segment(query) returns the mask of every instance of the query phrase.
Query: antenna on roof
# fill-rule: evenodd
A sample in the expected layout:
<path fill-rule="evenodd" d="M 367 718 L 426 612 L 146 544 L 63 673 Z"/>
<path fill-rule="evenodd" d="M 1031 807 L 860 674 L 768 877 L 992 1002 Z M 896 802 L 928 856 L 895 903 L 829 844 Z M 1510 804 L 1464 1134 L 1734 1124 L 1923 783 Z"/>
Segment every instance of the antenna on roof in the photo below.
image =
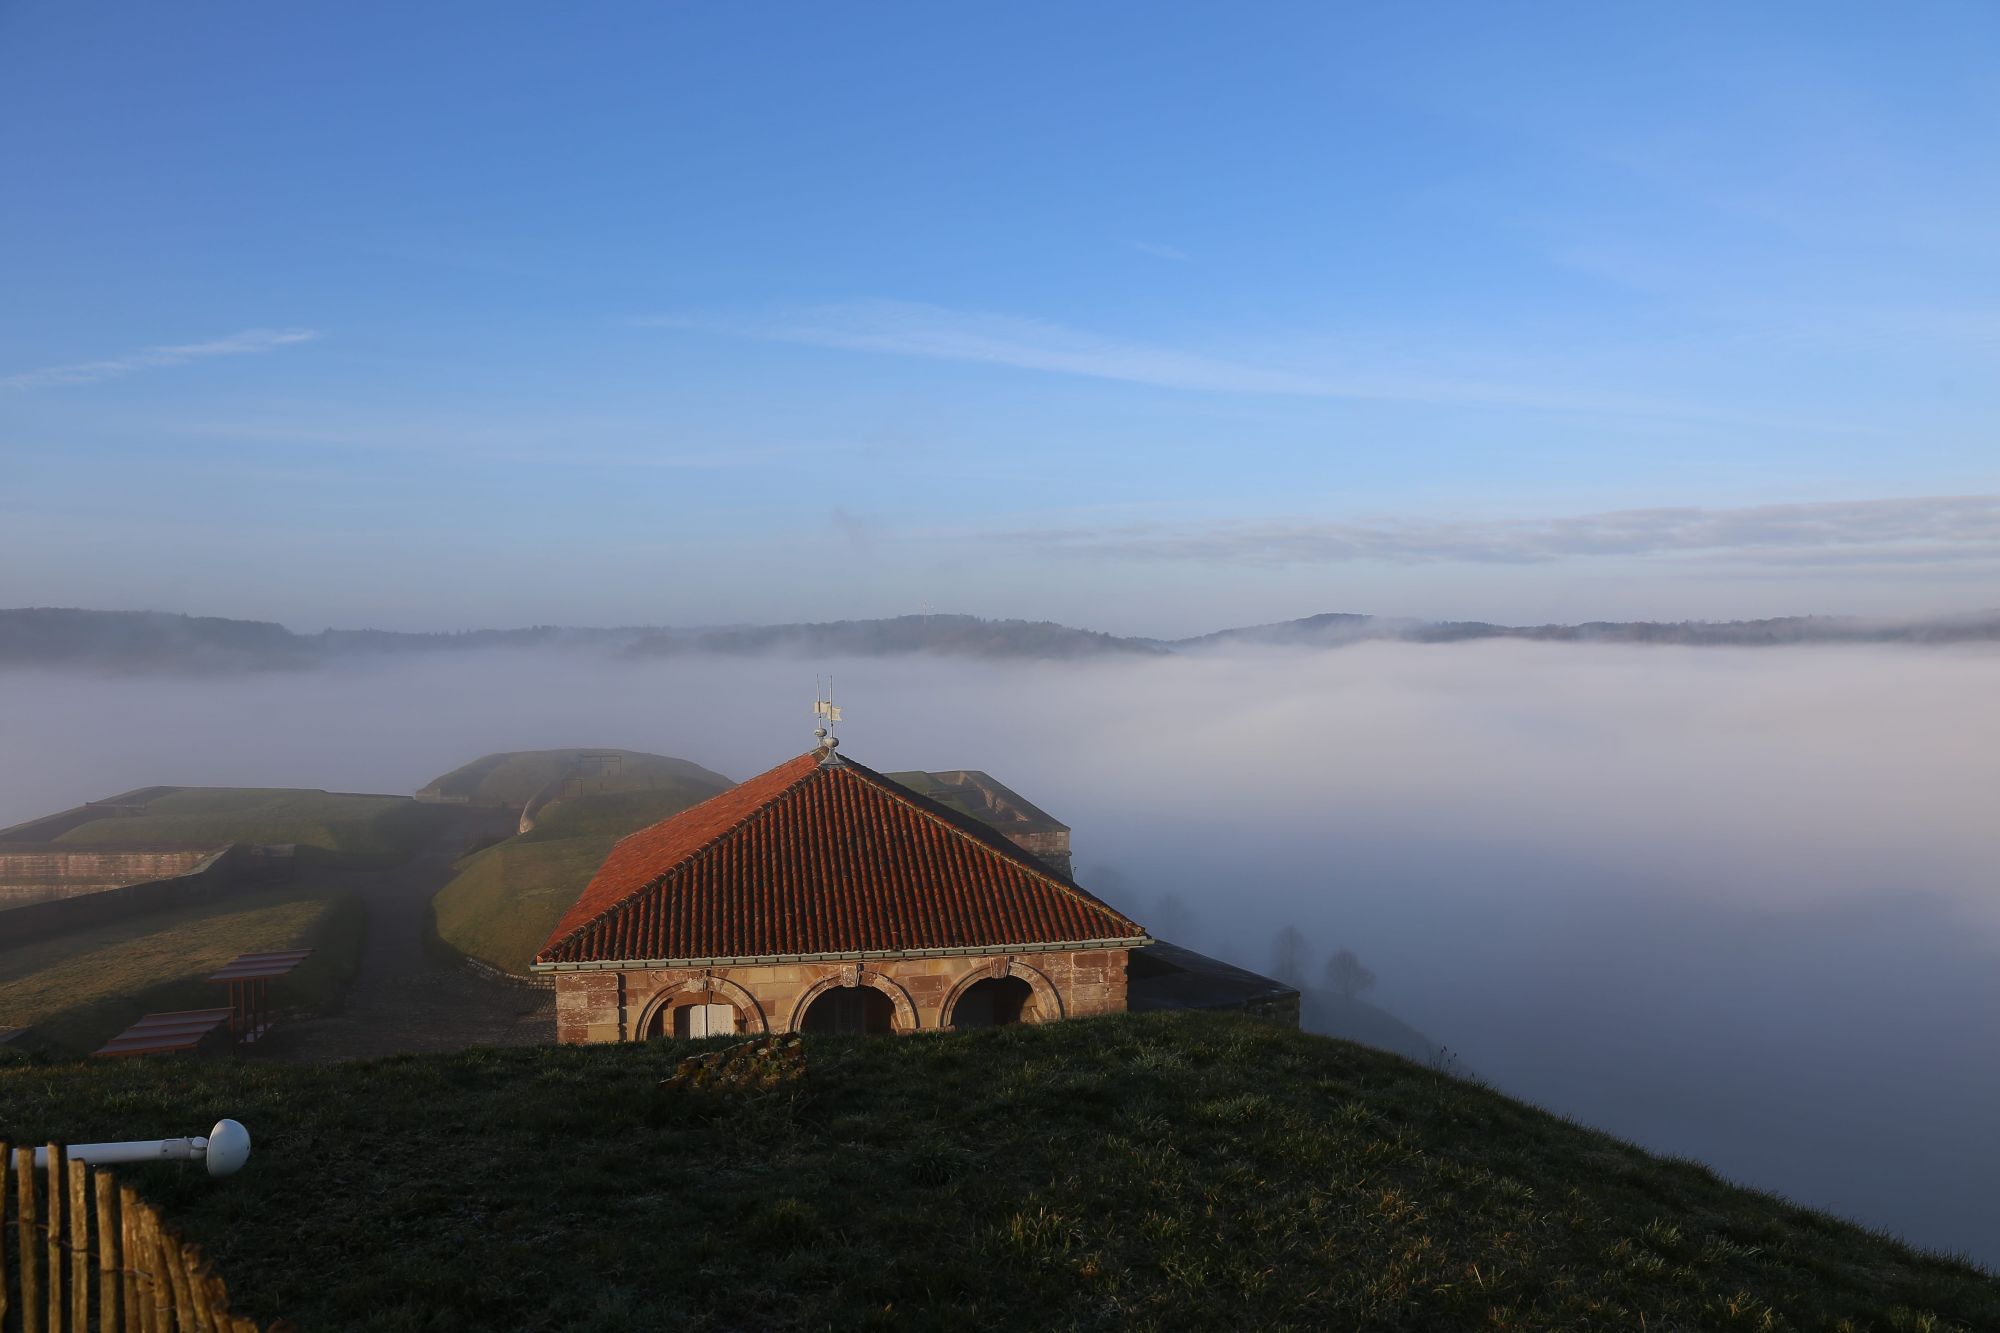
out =
<path fill-rule="evenodd" d="M 816 676 L 816 691 L 813 711 L 817 724 L 814 733 L 822 765 L 831 766 L 838 763 L 837 749 L 839 740 L 832 730 L 842 717 L 841 709 L 834 705 L 832 679 L 828 675 L 822 684 L 820 678 Z"/>

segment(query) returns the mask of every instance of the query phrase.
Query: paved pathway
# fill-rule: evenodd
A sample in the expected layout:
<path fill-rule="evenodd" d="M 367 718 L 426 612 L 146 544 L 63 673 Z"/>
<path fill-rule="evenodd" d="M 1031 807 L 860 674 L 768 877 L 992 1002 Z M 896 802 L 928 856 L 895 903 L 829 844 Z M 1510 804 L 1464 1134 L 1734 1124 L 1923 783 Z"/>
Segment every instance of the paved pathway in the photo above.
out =
<path fill-rule="evenodd" d="M 430 898 L 452 877 L 451 863 L 480 837 L 512 833 L 516 816 L 506 811 L 448 808 L 444 828 L 410 860 L 388 871 L 314 870 L 310 882 L 353 890 L 361 896 L 368 914 L 368 934 L 360 968 L 336 1015 L 284 1024 L 273 1034 L 263 1058 L 303 1062 L 458 1049 L 473 1045 L 523 1045 L 554 1040 L 553 996 L 548 991 L 486 980 L 425 948 L 424 939 Z"/>

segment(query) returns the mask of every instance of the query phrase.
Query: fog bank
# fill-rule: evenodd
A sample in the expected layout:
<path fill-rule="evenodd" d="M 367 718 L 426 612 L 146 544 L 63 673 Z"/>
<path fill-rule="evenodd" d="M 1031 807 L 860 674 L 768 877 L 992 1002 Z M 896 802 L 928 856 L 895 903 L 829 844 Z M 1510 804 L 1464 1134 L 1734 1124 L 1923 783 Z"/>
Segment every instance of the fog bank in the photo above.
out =
<path fill-rule="evenodd" d="M 1269 650 L 1162 659 L 1004 665 L 926 658 L 834 662 L 688 657 L 625 664 L 586 655 L 489 653 L 217 680 L 109 679 L 17 672 L 0 676 L 0 825 L 147 783 L 290 785 L 405 792 L 482 752 L 564 745 L 616 746 L 675 754 L 740 779 L 808 747 L 814 672 L 834 674 L 847 753 L 877 769 L 983 767 L 1074 827 L 1077 866 L 1114 866 L 1125 887 L 1117 902 L 1144 922 L 1169 892 L 1187 903 L 1197 946 L 1263 968 L 1276 930 L 1295 922 L 1319 955 L 1349 946 L 1382 978 L 1371 999 L 1427 1032 L 1500 1088 L 1661 1150 L 1692 1155 L 1741 1180 L 2000 1264 L 2000 1152 L 1988 1140 L 2000 1116 L 2000 654 L 1992 649 L 1802 648 L 1762 651 L 1496 643 L 1438 646 L 1374 643 L 1332 652 Z"/>

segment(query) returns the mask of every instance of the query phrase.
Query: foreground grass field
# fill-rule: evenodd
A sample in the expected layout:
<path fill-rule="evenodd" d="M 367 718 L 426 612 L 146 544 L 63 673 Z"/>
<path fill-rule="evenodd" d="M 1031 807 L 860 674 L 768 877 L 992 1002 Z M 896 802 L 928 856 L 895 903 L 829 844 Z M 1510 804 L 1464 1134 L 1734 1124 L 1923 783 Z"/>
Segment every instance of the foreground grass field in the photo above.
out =
<path fill-rule="evenodd" d="M 620 837 L 676 813 L 716 793 L 707 783 L 673 782 L 654 789 L 577 795 L 551 806 L 533 830 L 469 856 L 459 864 L 457 876 L 434 897 L 435 926 L 440 939 L 453 949 L 506 971 L 526 974 L 529 962 Z"/>
<path fill-rule="evenodd" d="M 250 1126 L 258 1146 L 247 1170 L 226 1182 L 159 1165 L 137 1175 L 141 1188 L 216 1259 L 241 1312 L 294 1318 L 305 1330 L 998 1328 L 1307 1329 L 1925 1330 L 2000 1328 L 2000 1287 L 1985 1273 L 1746 1190 L 1394 1057 L 1235 1016 L 1143 1015 L 915 1038 L 810 1038 L 804 1088 L 734 1100 L 656 1088 L 690 1044 L 493 1050 L 325 1067 L 271 1067 L 245 1062 L 123 1064 L 0 1071 L 0 1136 L 31 1141 L 187 1133 L 228 1114 Z"/>
<path fill-rule="evenodd" d="M 143 815 L 105 818 L 80 825 L 57 838 L 58 843 L 85 846 L 218 845 L 226 843 L 291 844 L 313 849 L 324 859 L 349 864 L 389 864 L 406 857 L 437 824 L 443 813 L 406 797 L 340 793 L 299 789 L 185 788 L 151 800 Z"/>
<path fill-rule="evenodd" d="M 223 988 L 200 981 L 239 953 L 301 947 L 315 948 L 316 955 L 273 990 L 273 1003 L 317 1008 L 326 1004 L 355 972 L 363 942 L 366 922 L 358 901 L 349 896 L 284 889 L 134 916 L 122 921 L 13 945 L 0 943 L 0 1027 L 32 1027 L 40 1041 L 69 1053 L 87 1053 L 147 1012 L 218 1006 L 227 1000 Z"/>

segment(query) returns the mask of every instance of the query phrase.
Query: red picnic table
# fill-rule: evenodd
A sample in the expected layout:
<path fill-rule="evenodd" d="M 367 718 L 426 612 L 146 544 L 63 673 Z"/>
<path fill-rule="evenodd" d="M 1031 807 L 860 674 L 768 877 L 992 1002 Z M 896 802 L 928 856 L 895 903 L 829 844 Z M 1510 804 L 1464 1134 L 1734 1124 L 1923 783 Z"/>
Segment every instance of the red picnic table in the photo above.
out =
<path fill-rule="evenodd" d="M 290 973 L 314 951 L 308 948 L 241 955 L 207 978 L 208 982 L 228 984 L 230 1005 L 228 1012 L 233 1039 L 239 1045 L 253 1044 L 270 1030 L 268 995 L 269 982 Z"/>
<path fill-rule="evenodd" d="M 231 1009 L 216 1008 L 148 1014 L 93 1053 L 102 1056 L 129 1056 L 193 1051 L 231 1020 Z"/>

